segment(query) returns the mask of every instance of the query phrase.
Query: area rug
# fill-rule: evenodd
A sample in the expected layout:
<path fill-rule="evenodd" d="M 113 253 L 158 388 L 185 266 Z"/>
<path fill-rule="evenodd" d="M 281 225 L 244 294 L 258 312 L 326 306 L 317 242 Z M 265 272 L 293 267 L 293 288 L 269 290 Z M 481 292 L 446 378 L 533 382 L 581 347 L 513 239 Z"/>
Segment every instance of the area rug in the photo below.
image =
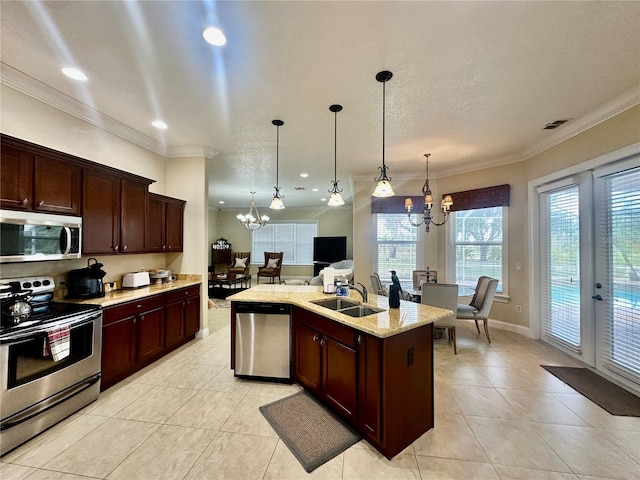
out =
<path fill-rule="evenodd" d="M 258 408 L 306 471 L 310 472 L 342 452 L 352 445 L 359 441 L 361 437 L 345 424 L 334 414 L 321 404 L 310 394 L 303 390 L 297 393 Z"/>
<path fill-rule="evenodd" d="M 639 397 L 611 382 L 587 368 L 571 367 L 563 367 L 540 365 L 545 369 L 571 387 L 613 415 L 622 416 L 640 417 L 640 397 Z"/>

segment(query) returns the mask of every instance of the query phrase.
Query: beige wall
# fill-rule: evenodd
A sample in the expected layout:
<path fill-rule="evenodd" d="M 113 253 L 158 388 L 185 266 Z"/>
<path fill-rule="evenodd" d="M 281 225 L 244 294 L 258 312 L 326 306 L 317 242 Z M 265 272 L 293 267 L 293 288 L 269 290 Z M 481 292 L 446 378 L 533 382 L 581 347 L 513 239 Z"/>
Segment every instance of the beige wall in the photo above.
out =
<path fill-rule="evenodd" d="M 150 191 L 187 200 L 185 215 L 185 248 L 182 254 L 111 255 L 98 258 L 107 273 L 106 281 L 120 280 L 124 273 L 136 270 L 140 267 L 151 268 L 171 268 L 175 273 L 206 274 L 207 216 L 205 158 L 168 159 L 85 122 L 3 85 L 1 89 L 0 115 L 2 119 L 2 133 L 102 164 L 155 180 L 150 187 Z M 37 273 L 51 275 L 59 282 L 69 270 L 86 266 L 86 259 L 48 262 L 31 262 L 1 265 L 0 276 L 4 278 L 29 275 Z M 206 309 L 207 303 L 206 286 L 202 285 L 202 328 L 206 327 Z"/>
<path fill-rule="evenodd" d="M 348 206 L 340 207 L 294 208 L 287 208 L 281 211 L 270 210 L 267 205 L 263 207 L 257 205 L 260 214 L 269 216 L 272 221 L 302 221 L 316 220 L 318 224 L 318 236 L 347 236 L 347 255 L 350 259 L 354 252 L 353 242 L 353 216 L 352 209 Z M 209 228 L 210 236 L 210 244 L 218 238 L 223 237 L 231 243 L 233 251 L 251 251 L 252 243 L 251 232 L 238 221 L 236 217 L 239 213 L 246 214 L 249 208 L 249 198 L 245 209 L 210 209 L 209 218 L 216 224 L 214 228 Z M 313 266 L 285 266 L 281 272 L 283 277 L 306 277 L 311 278 L 313 274 Z M 252 262 L 251 274 L 257 274 L 257 264 L 262 265 L 265 258 L 260 255 L 258 259 L 252 252 Z"/>

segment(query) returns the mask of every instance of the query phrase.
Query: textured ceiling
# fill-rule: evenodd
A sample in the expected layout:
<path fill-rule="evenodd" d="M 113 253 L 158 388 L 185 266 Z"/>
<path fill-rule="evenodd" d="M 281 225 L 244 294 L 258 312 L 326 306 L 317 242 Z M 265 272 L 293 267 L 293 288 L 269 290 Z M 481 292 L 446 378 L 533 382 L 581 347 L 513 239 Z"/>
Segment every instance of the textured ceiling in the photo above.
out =
<path fill-rule="evenodd" d="M 330 104 L 339 103 L 345 108 L 338 115 L 338 177 L 350 203 L 352 178 L 375 178 L 382 159 L 382 85 L 374 79 L 377 72 L 388 69 L 395 75 L 386 85 L 386 160 L 391 178 L 423 177 L 424 153 L 431 152 L 430 167 L 435 176 L 520 160 L 555 140 L 637 100 L 640 82 L 640 2 L 288 2 L 94 1 L 0 2 L 2 81 L 14 87 L 21 82 L 46 86 L 50 93 L 79 102 L 125 129 L 151 149 L 170 156 L 200 148 L 214 151 L 211 205 L 225 199 L 225 207 L 248 206 L 250 190 L 255 190 L 258 207 L 268 205 L 275 183 L 276 128 L 270 122 L 277 117 L 286 123 L 280 130 L 280 182 L 287 207 L 320 205 L 333 177 L 334 127 Z M 200 33 L 209 24 L 219 25 L 228 37 L 227 45 L 219 49 L 205 43 Z M 61 66 L 75 64 L 86 72 L 90 81 L 80 85 L 59 74 Z M 542 130 L 545 124 L 556 119 L 571 119 L 555 131 Z M 159 133 L 149 123 L 160 116 L 170 128 Z"/>

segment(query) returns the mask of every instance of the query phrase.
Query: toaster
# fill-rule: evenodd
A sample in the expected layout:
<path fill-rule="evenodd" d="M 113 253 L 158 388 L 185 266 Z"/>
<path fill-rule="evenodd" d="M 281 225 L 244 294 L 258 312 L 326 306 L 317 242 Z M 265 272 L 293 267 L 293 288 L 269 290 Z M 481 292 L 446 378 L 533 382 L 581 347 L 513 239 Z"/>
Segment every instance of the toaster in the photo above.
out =
<path fill-rule="evenodd" d="M 122 282 L 122 288 L 135 288 L 150 285 L 150 278 L 149 273 L 145 271 L 146 272 L 136 272 L 128 273 L 124 274 Z"/>

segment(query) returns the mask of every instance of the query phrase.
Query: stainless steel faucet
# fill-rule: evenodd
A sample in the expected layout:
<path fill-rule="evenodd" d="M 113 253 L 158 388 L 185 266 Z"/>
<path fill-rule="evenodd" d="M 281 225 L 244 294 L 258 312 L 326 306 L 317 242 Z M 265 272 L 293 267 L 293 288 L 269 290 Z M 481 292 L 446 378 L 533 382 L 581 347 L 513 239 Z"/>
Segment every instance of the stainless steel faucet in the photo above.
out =
<path fill-rule="evenodd" d="M 348 287 L 355 290 L 360 294 L 362 298 L 364 303 L 367 303 L 368 299 L 368 292 L 366 288 L 362 283 L 358 282 L 357 283 L 362 286 L 362 289 L 360 289 L 354 285 L 352 284 L 347 284 Z"/>

